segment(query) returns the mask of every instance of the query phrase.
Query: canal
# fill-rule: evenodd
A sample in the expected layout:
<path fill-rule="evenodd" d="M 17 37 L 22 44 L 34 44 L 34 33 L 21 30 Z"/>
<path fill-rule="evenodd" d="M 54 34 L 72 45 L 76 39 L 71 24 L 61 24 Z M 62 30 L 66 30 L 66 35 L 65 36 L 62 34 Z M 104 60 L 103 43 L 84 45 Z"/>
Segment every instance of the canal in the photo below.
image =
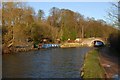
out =
<path fill-rule="evenodd" d="M 46 49 L 35 51 L 24 52 L 15 54 L 4 54 L 2 57 L 2 77 L 5 78 L 80 78 L 80 69 L 82 66 L 84 59 L 84 55 L 92 48 L 88 48 L 82 47 L 84 48 L 58 48 Z"/>

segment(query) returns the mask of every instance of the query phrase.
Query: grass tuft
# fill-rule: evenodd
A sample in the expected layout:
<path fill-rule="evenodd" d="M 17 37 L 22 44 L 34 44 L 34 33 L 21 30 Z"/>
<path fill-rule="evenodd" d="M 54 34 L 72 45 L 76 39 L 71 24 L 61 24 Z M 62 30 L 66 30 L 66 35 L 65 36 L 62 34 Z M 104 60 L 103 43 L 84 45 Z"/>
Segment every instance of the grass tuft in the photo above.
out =
<path fill-rule="evenodd" d="M 99 55 L 97 50 L 93 50 L 89 52 L 88 52 L 85 58 L 83 69 L 84 74 L 83 77 L 84 78 L 104 78 L 104 75 L 105 73 L 103 68 L 100 64 L 99 59 Z"/>

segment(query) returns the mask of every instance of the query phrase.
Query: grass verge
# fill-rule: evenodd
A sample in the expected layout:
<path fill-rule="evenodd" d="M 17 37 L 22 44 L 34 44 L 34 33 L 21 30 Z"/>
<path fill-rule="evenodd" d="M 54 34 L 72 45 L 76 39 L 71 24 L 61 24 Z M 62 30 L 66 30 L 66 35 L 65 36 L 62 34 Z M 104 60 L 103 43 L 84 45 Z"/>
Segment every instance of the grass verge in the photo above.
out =
<path fill-rule="evenodd" d="M 72 47 L 80 47 L 80 43 L 63 43 L 62 45 L 61 43 L 61 48 L 65 48 Z"/>
<path fill-rule="evenodd" d="M 99 55 L 97 50 L 93 50 L 89 52 L 88 52 L 85 57 L 84 65 L 83 65 L 81 74 L 82 78 L 104 78 L 104 75 L 105 73 L 103 68 L 100 64 L 99 59 Z"/>

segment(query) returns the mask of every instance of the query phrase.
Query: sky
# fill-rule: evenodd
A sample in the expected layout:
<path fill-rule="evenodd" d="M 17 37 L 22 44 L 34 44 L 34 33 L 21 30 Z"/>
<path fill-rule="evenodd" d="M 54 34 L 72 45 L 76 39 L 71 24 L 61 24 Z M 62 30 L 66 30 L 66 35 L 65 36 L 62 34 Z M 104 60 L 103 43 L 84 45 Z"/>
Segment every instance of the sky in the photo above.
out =
<path fill-rule="evenodd" d="M 14 2 L 12 1 L 17 2 L 118 2 L 120 0 L 1 0 L 4 2 L 12 2 L 10 1 Z"/>
<path fill-rule="evenodd" d="M 50 15 L 49 14 L 49 12 L 52 7 L 56 7 L 60 9 L 64 9 L 62 8 L 67 9 L 69 9 L 75 12 L 79 12 L 80 14 L 84 15 L 85 19 L 87 17 L 93 17 L 97 20 L 98 19 L 102 19 L 106 21 L 107 14 L 107 10 L 108 12 L 111 6 L 111 3 L 109 2 L 27 2 L 27 5 L 32 6 L 36 13 L 37 13 L 39 9 L 40 9 L 44 11 L 46 16 Z"/>

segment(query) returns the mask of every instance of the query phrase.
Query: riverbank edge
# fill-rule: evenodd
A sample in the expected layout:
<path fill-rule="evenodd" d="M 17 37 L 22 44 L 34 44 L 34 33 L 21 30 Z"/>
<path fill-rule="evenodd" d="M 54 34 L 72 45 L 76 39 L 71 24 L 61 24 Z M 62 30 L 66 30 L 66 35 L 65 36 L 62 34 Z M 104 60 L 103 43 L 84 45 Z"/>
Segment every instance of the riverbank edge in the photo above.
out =
<path fill-rule="evenodd" d="M 63 43 L 59 45 L 61 46 L 59 47 L 64 48 L 68 48 L 81 47 L 92 47 L 94 46 L 85 45 L 87 44 L 75 43 Z"/>
<path fill-rule="evenodd" d="M 21 52 L 26 52 L 31 51 L 40 50 L 37 48 L 17 48 L 5 49 L 2 48 L 2 54 L 13 54 Z"/>
<path fill-rule="evenodd" d="M 81 74 L 80 75 L 82 79 L 87 79 L 87 78 L 95 78 L 96 79 L 96 78 L 99 78 L 100 80 L 104 80 L 106 78 L 106 73 L 102 65 L 101 65 L 101 63 L 100 63 L 100 56 L 99 56 L 99 52 L 97 51 L 97 49 L 93 49 L 88 52 L 84 57 L 84 62 L 80 70 L 81 70 Z M 102 76 L 97 76 L 97 77 L 94 77 L 94 75 L 99 74 L 99 71 L 95 70 L 92 69 L 92 68 L 88 67 L 88 63 L 87 62 L 92 63 L 92 60 L 94 60 L 94 61 L 98 61 L 96 64 L 99 66 L 101 72 L 102 71 L 102 74 L 99 75 L 102 75 Z M 97 53 L 97 56 L 93 56 L 92 54 L 94 54 L 94 51 Z M 91 59 L 92 59 L 91 61 L 90 58 L 88 57 L 93 56 Z M 97 74 L 92 74 L 92 71 Z M 93 69 L 97 69 L 98 67 Z M 88 76 L 86 77 L 86 75 Z M 96 57 L 96 58 L 93 58 Z M 97 60 L 94 59 L 97 59 Z M 94 66 L 96 67 L 95 65 Z M 94 64 L 94 63 L 93 63 Z M 92 66 L 92 65 L 91 65 Z M 88 67 L 88 68 L 87 67 Z M 89 68 L 89 69 L 88 68 Z M 95 71 L 95 72 L 94 71 Z M 89 74 L 89 75 L 88 75 Z"/>
<path fill-rule="evenodd" d="M 12 47 L 4 47 L 4 46 L 2 46 L 2 54 L 11 54 L 12 53 L 13 54 L 13 53 L 19 53 L 19 52 L 28 52 L 28 51 L 35 51 L 35 50 L 49 49 L 49 48 L 55 48 L 58 46 L 54 47 L 52 46 L 52 47 L 43 47 L 43 48 L 41 46 L 45 44 L 43 44 L 39 46 L 39 44 L 38 45 L 35 45 L 35 48 L 34 45 L 24 46 L 24 47 L 18 46 L 17 48 L 16 46 L 12 46 Z M 36 46 L 38 46 L 36 47 Z M 53 43 L 54 44 L 54 43 Z"/>
<path fill-rule="evenodd" d="M 2 54 L 8 54 L 21 52 L 25 52 L 37 50 L 43 49 L 41 48 L 33 48 L 32 46 L 23 48 L 14 48 L 16 47 L 8 48 L 4 48 L 2 45 Z M 69 48 L 82 47 L 91 47 L 87 45 L 82 45 L 79 43 L 61 43 L 59 48 Z"/>

